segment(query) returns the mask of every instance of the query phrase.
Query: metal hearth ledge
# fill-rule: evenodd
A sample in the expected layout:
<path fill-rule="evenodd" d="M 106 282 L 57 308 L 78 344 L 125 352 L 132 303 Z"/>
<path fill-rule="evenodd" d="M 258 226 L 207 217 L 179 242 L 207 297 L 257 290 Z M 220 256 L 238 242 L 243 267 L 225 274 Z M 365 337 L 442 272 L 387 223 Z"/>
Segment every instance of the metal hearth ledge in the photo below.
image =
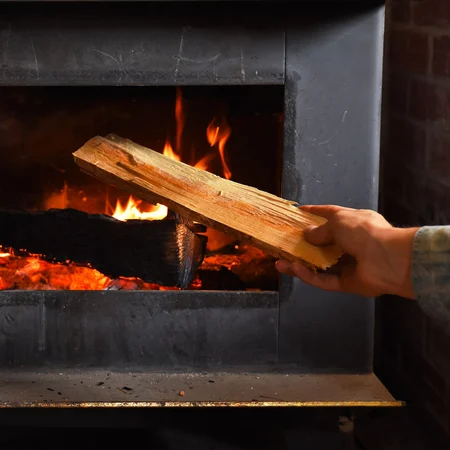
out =
<path fill-rule="evenodd" d="M 258 373 L 173 373 L 123 372 L 99 370 L 75 370 L 71 369 L 48 372 L 16 371 L 3 370 L 0 374 L 0 408 L 100 408 L 123 407 L 127 408 L 152 407 L 319 407 L 395 407 L 404 406 L 403 402 L 395 400 L 374 374 L 352 375 L 313 375 Z"/>

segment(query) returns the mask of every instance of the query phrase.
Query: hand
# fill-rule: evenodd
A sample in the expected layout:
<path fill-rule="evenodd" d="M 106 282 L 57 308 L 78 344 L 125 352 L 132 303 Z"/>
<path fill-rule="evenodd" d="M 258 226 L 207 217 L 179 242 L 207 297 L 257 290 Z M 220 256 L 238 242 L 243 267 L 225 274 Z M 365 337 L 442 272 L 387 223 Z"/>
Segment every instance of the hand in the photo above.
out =
<path fill-rule="evenodd" d="M 322 245 L 334 243 L 340 246 L 346 254 L 351 256 L 351 262 L 344 263 L 343 257 L 339 274 L 333 273 L 314 273 L 300 263 L 291 264 L 286 261 L 277 261 L 276 266 L 279 272 L 298 277 L 307 284 L 326 290 L 347 292 L 369 297 L 390 294 L 414 299 L 411 273 L 413 240 L 418 228 L 408 228 L 404 229 L 392 227 L 380 214 L 369 210 L 359 210 L 329 205 L 327 206 L 305 206 L 300 209 L 325 218 L 329 221 L 321 226 L 308 228 L 304 232 L 304 238 L 313 245 Z"/>

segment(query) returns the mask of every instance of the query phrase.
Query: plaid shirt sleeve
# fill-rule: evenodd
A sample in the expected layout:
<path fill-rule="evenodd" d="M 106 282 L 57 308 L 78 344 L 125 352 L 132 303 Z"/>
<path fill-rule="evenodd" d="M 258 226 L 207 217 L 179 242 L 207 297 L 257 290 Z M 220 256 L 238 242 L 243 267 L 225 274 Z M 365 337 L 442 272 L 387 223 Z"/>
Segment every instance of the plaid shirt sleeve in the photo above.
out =
<path fill-rule="evenodd" d="M 413 288 L 418 301 L 423 311 L 447 330 L 450 334 L 450 226 L 427 226 L 419 229 L 415 237 L 413 245 L 412 276 Z"/>

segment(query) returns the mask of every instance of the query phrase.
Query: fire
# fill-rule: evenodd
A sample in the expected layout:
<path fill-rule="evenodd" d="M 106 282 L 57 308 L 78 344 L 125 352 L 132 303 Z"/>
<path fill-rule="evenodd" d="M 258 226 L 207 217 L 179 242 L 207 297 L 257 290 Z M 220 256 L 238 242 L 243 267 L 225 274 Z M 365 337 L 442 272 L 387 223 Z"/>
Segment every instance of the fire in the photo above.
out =
<path fill-rule="evenodd" d="M 177 154 L 175 153 L 169 140 L 166 140 L 165 146 L 164 146 L 163 150 L 163 154 L 168 157 L 172 159 L 177 161 L 181 161 L 181 157 Z"/>
<path fill-rule="evenodd" d="M 222 120 L 222 123 L 219 124 L 219 120 L 215 117 L 212 122 L 208 126 L 206 131 L 207 139 L 211 147 L 217 146 L 222 163 L 224 175 L 225 179 L 230 179 L 232 174 L 226 162 L 225 157 L 225 145 L 229 138 L 231 133 L 231 129 L 228 125 L 225 120 Z"/>
<path fill-rule="evenodd" d="M 68 261 L 62 265 L 47 261 L 42 255 L 27 254 L 25 250 L 21 250 L 19 255 L 11 249 L 0 246 L 0 289 L 51 290 L 92 290 L 115 289 L 170 290 L 177 288 L 169 288 L 147 283 L 135 278 L 120 278 L 113 280 L 93 268 L 74 264 Z M 215 159 L 220 159 L 222 172 L 225 178 L 230 179 L 232 174 L 226 160 L 226 144 L 232 132 L 225 119 L 215 117 L 206 128 L 206 138 L 212 150 L 197 161 L 193 158 L 193 166 L 199 169 L 209 171 L 216 167 L 212 164 Z M 118 199 L 114 209 L 106 199 L 106 211 L 119 220 L 162 220 L 168 215 L 168 208 L 162 204 L 150 205 L 145 203 L 141 200 L 130 196 L 124 205 Z M 176 92 L 174 116 L 176 128 L 175 141 L 175 151 L 170 139 L 166 140 L 162 153 L 166 156 L 177 161 L 187 160 L 183 156 L 183 133 L 185 128 L 186 120 L 181 89 L 179 87 Z M 69 194 L 69 187 L 65 181 L 62 191 L 45 199 L 44 209 L 70 207 Z M 198 276 L 189 289 L 200 289 L 203 283 Z M 81 202 L 85 202 L 89 199 L 84 195 Z"/>
<path fill-rule="evenodd" d="M 141 201 L 130 196 L 125 207 L 117 200 L 116 206 L 112 216 L 117 219 L 123 221 L 136 219 L 143 220 L 162 220 L 167 216 L 168 210 L 166 206 L 158 204 L 144 209 Z M 215 117 L 207 127 L 206 132 L 207 140 L 210 146 L 217 149 L 222 165 L 223 174 L 226 179 L 230 179 L 232 174 L 226 160 L 226 144 L 231 134 L 231 129 L 225 119 L 220 119 Z M 182 145 L 182 139 L 185 123 L 185 116 L 181 88 L 177 88 L 175 104 L 176 138 L 176 150 L 175 152 L 169 139 L 166 140 L 162 153 L 166 156 L 177 161 L 181 161 Z M 211 166 L 211 162 L 216 158 L 217 154 L 213 152 L 209 153 L 194 164 L 195 168 L 208 171 Z"/>
<path fill-rule="evenodd" d="M 199 169 L 207 171 L 209 166 L 210 166 L 211 161 L 214 159 L 215 155 L 211 153 L 209 153 L 201 159 L 196 163 L 195 163 L 194 167 Z"/>
<path fill-rule="evenodd" d="M 137 199 L 130 195 L 130 196 L 125 207 L 121 204 L 120 200 L 117 200 L 115 209 L 112 215 L 115 218 L 122 221 L 131 220 L 162 220 L 168 215 L 168 209 L 166 206 L 159 204 L 154 205 L 149 205 L 148 209 L 143 209 L 141 206 L 143 202 L 141 200 Z M 163 151 L 164 155 L 172 159 L 179 161 L 181 160 L 180 156 L 175 153 L 169 140 L 166 141 Z"/>
<path fill-rule="evenodd" d="M 175 109 L 176 127 L 177 131 L 176 136 L 176 151 L 181 155 L 182 147 L 182 136 L 184 128 L 185 122 L 185 116 L 183 107 L 183 103 L 182 92 L 179 86 L 176 91 L 176 100 Z"/>
<path fill-rule="evenodd" d="M 131 196 L 130 196 L 127 203 L 125 207 L 121 204 L 120 200 L 117 200 L 116 206 L 112 217 L 122 221 L 131 220 L 162 220 L 167 216 L 168 210 L 166 206 L 158 204 L 154 206 L 151 204 L 148 210 L 142 210 L 140 207 L 142 201 Z"/>
<path fill-rule="evenodd" d="M 2 252 L 0 258 L 0 290 L 9 290 L 13 289 L 28 290 L 129 290 L 177 290 L 177 288 L 162 287 L 158 285 L 144 282 L 137 278 L 124 278 L 112 279 L 93 268 L 69 263 L 63 264 L 57 264 L 46 261 L 35 255 L 18 256 L 11 252 Z M 193 289 L 201 288 L 201 284 L 197 278 L 192 284 Z"/>

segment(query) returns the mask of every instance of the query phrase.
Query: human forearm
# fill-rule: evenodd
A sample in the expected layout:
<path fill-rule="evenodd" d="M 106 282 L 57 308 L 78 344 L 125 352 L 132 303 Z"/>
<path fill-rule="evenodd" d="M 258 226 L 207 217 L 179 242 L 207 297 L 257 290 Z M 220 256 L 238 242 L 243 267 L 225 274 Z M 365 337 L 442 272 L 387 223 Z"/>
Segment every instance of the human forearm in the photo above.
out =
<path fill-rule="evenodd" d="M 381 250 L 384 254 L 385 265 L 380 268 L 379 283 L 380 281 L 380 291 L 388 294 L 400 296 L 411 299 L 415 299 L 416 297 L 413 286 L 412 277 L 412 260 L 413 244 L 415 236 L 419 228 L 391 228 L 378 233 L 374 240 L 377 245 L 381 246 Z"/>
<path fill-rule="evenodd" d="M 450 331 L 450 227 L 395 228 L 382 216 L 374 211 L 366 210 L 358 210 L 332 205 L 311 205 L 301 207 L 306 211 L 327 219 L 323 225 L 303 231 L 303 236 L 310 244 L 319 246 L 333 243 L 339 246 L 349 257 L 337 270 L 326 273 L 314 273 L 301 264 L 291 264 L 285 261 L 276 262 L 279 271 L 299 278 L 306 283 L 325 290 L 340 291 L 356 294 L 367 297 L 374 297 L 390 294 L 417 300 L 427 314 L 443 324 Z"/>

